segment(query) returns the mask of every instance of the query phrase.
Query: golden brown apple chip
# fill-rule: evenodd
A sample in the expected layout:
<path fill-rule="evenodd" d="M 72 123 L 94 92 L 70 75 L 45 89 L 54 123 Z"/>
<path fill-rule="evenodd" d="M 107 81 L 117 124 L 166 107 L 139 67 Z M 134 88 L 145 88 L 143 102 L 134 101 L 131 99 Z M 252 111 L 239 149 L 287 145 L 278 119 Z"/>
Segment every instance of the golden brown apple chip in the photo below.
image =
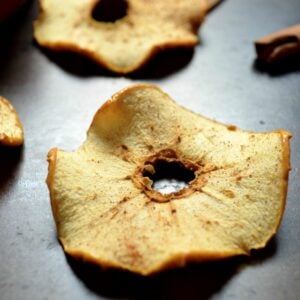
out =
<path fill-rule="evenodd" d="M 11 146 L 19 146 L 23 144 L 24 138 L 23 128 L 16 111 L 8 100 L 0 96 L 0 145 Z"/>
<path fill-rule="evenodd" d="M 48 153 L 49 169 L 47 182 L 50 192 L 52 207 L 60 241 L 69 255 L 107 267 L 119 268 L 146 275 L 171 267 L 184 266 L 187 262 L 215 260 L 242 254 L 248 255 L 250 250 L 264 247 L 277 230 L 284 210 L 287 189 L 289 166 L 289 133 L 283 130 L 265 133 L 248 132 L 209 120 L 178 105 L 157 87 L 146 85 L 136 85 L 120 91 L 104 104 L 96 114 L 87 135 L 87 139 L 78 150 L 71 152 L 54 149 Z M 159 177 L 163 165 L 165 170 L 182 170 L 174 177 L 179 177 L 185 173 L 189 184 L 181 190 L 165 194 L 154 189 L 152 180 Z"/>
<path fill-rule="evenodd" d="M 209 9 L 215 6 L 221 0 L 157 0 L 153 1 L 145 0 L 113 0 L 70 0 L 66 1 L 56 0 L 40 0 L 40 13 L 38 19 L 34 24 L 34 35 L 36 40 L 40 45 L 53 50 L 73 51 L 84 55 L 110 70 L 119 73 L 127 73 L 136 70 L 146 63 L 155 53 L 165 48 L 194 47 L 198 41 L 197 32 L 200 25 Z M 100 17 L 96 19 L 93 14 L 98 4 Z M 118 9 L 124 12 L 116 13 Z"/>

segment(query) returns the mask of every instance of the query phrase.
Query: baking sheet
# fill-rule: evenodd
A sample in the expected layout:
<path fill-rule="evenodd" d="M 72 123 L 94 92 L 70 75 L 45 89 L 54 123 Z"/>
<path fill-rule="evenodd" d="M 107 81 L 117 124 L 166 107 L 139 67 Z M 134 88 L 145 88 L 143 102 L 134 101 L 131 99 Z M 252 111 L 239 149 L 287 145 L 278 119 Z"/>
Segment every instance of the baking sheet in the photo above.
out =
<path fill-rule="evenodd" d="M 32 22 L 37 16 L 38 6 L 36 2 L 31 2 L 14 18 L 0 28 L 0 94 L 9 98 L 17 109 L 25 129 L 25 146 L 21 149 L 0 149 L 0 299 L 105 299 L 109 298 L 174 299 L 300 299 L 300 209 L 299 198 L 300 128 L 299 124 L 300 108 L 300 62 L 290 63 L 268 71 L 256 65 L 252 41 L 256 38 L 300 22 L 300 0 L 226 0 L 207 17 L 199 32 L 201 43 L 192 51 L 171 51 L 158 57 L 145 69 L 134 76 L 120 77 L 111 74 L 74 55 L 52 54 L 39 48 L 32 40 Z M 56 238 L 56 232 L 51 212 L 48 192 L 45 182 L 47 171 L 46 155 L 51 148 L 56 147 L 68 150 L 76 149 L 84 140 L 86 131 L 96 110 L 115 92 L 128 85 L 142 82 L 157 84 L 180 104 L 207 117 L 248 130 L 267 131 L 281 128 L 291 131 L 294 136 L 291 142 L 292 163 L 286 209 L 279 232 L 265 250 L 254 253 L 251 258 L 239 258 L 217 263 L 191 265 L 186 268 L 147 278 L 116 272 L 107 272 L 75 261 L 65 256 Z"/>

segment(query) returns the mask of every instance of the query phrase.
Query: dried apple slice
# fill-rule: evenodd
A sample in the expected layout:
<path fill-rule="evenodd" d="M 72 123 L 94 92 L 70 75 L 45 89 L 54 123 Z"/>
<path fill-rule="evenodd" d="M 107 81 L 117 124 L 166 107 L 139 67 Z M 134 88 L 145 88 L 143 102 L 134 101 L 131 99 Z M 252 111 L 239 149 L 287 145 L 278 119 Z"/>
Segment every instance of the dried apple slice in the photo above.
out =
<path fill-rule="evenodd" d="M 24 137 L 23 128 L 19 118 L 16 111 L 10 102 L 6 99 L 0 96 L 0 145 L 11 146 L 18 146 L 22 145 L 24 141 Z"/>
<path fill-rule="evenodd" d="M 116 94 L 99 109 L 94 118 L 85 141 L 79 149 L 73 152 L 52 149 L 48 156 L 49 163 L 48 184 L 53 212 L 60 240 L 67 254 L 106 267 L 119 268 L 146 275 L 171 267 L 184 266 L 186 262 L 216 260 L 238 255 L 249 255 L 251 250 L 262 248 L 277 231 L 284 211 L 288 180 L 289 164 L 289 132 L 282 130 L 265 133 L 247 132 L 209 120 L 179 106 L 157 87 L 146 85 L 137 85 L 125 89 Z M 187 186 L 180 190 L 165 194 L 154 189 L 152 182 L 161 164 L 170 169 L 177 165 L 182 173 L 187 172 L 189 177 Z"/>
<path fill-rule="evenodd" d="M 188 0 L 158 0 L 154 1 L 142 0 L 89 0 L 85 1 L 79 0 L 69 0 L 63 2 L 59 0 L 40 0 L 40 14 L 34 25 L 34 35 L 36 40 L 41 46 L 58 51 L 73 51 L 86 56 L 110 70 L 119 73 L 127 73 L 137 70 L 142 66 L 156 53 L 166 48 L 193 47 L 198 43 L 197 31 L 208 10 L 215 6 L 221 0 L 196 0 L 192 1 Z M 99 9 L 100 18 L 93 17 L 95 8 L 101 5 Z"/>

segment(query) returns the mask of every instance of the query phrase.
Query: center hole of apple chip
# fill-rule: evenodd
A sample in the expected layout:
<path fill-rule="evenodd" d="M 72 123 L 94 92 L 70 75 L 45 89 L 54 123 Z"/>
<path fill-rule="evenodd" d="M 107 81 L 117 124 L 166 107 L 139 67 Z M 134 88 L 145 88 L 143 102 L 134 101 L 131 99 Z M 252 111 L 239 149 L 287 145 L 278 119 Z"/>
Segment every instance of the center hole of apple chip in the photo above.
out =
<path fill-rule="evenodd" d="M 151 188 L 165 195 L 166 194 L 175 193 L 189 186 L 189 183 L 194 180 L 196 176 L 194 172 L 186 167 L 186 166 L 179 161 L 168 161 L 161 159 L 157 159 L 152 163 L 146 165 L 143 172 L 143 176 L 149 178 L 152 182 Z"/>
<path fill-rule="evenodd" d="M 112 23 L 115 22 L 120 19 L 124 18 L 127 14 L 128 4 L 126 0 L 99 0 L 94 7 L 91 14 L 93 19 L 99 22 L 108 22 Z"/>

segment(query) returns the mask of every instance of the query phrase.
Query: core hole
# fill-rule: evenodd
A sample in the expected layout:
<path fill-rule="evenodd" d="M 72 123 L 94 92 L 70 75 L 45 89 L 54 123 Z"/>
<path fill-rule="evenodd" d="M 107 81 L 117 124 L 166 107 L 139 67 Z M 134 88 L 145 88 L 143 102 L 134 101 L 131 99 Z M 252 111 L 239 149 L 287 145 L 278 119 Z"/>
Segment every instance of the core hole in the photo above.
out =
<path fill-rule="evenodd" d="M 126 16 L 128 7 L 128 4 L 126 0 L 99 0 L 92 11 L 92 18 L 97 21 L 102 22 L 114 22 Z"/>
<path fill-rule="evenodd" d="M 163 194 L 167 194 L 177 192 L 188 186 L 191 181 L 195 179 L 195 172 L 187 168 L 181 163 L 177 161 L 173 161 L 169 162 L 164 160 L 157 160 L 152 164 L 151 164 L 153 168 L 145 168 L 143 174 L 144 177 L 148 177 L 152 182 L 151 188 Z"/>

